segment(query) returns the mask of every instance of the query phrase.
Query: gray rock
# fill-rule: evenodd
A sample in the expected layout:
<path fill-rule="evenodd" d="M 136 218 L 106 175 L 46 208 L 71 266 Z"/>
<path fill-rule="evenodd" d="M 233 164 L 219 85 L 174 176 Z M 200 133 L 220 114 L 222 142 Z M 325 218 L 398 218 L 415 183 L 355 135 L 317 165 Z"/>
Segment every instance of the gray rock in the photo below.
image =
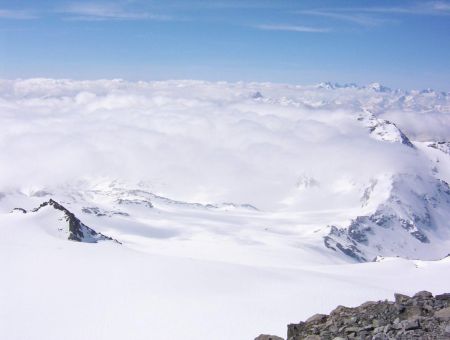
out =
<path fill-rule="evenodd" d="M 417 293 L 414 296 L 414 298 L 423 299 L 429 299 L 433 298 L 433 297 L 432 293 L 431 293 L 427 291 L 421 291 Z"/>
<path fill-rule="evenodd" d="M 360 306 L 359 307 L 359 308 L 364 309 L 377 303 L 378 302 L 372 301 L 368 301 L 364 303 Z"/>
<path fill-rule="evenodd" d="M 377 334 L 378 333 L 382 333 L 384 330 L 384 326 L 380 326 L 382 327 L 378 327 L 374 328 L 374 329 L 373 333 Z"/>
<path fill-rule="evenodd" d="M 395 302 L 399 304 L 406 303 L 410 298 L 409 296 L 397 293 L 393 296 L 395 297 Z"/>
<path fill-rule="evenodd" d="M 28 211 L 22 208 L 15 208 L 11 211 L 13 212 L 17 212 L 16 211 L 23 213 L 24 214 L 28 213 L 26 212 Z"/>
<path fill-rule="evenodd" d="M 442 294 L 434 299 L 431 293 L 423 291 L 411 297 L 399 294 L 395 295 L 395 302 L 384 301 L 370 302 L 354 308 L 339 306 L 328 315 L 316 314 L 304 322 L 288 325 L 288 340 L 316 340 L 347 339 L 370 340 L 410 340 L 414 339 L 439 340 L 450 339 L 450 299 L 446 299 L 450 294 Z"/>
<path fill-rule="evenodd" d="M 420 325 L 419 320 L 415 319 L 417 320 L 406 320 L 401 323 L 403 327 L 406 331 L 418 329 L 420 328 Z"/>
<path fill-rule="evenodd" d="M 321 314 L 315 314 L 306 320 L 307 323 L 311 323 L 322 322 L 326 321 L 327 317 L 327 315 Z"/>
<path fill-rule="evenodd" d="M 450 325 L 447 325 L 444 330 L 444 332 L 446 335 L 450 335 Z"/>
<path fill-rule="evenodd" d="M 406 307 L 402 313 L 400 314 L 403 319 L 413 319 L 418 318 L 422 313 L 422 308 L 416 305 L 414 306 Z"/>
<path fill-rule="evenodd" d="M 437 300 L 450 300 L 450 293 L 446 293 L 444 294 L 436 295 L 435 298 Z"/>
<path fill-rule="evenodd" d="M 260 335 L 259 336 L 254 339 L 256 340 L 284 340 L 284 339 L 278 336 L 262 334 Z"/>
<path fill-rule="evenodd" d="M 365 326 L 361 328 L 361 331 L 370 331 L 374 330 L 374 327 L 370 325 L 366 326 Z"/>
<path fill-rule="evenodd" d="M 435 317 L 441 320 L 446 321 L 450 321 L 450 307 L 448 307 L 443 309 L 442 309 L 438 311 L 435 313 Z"/>
<path fill-rule="evenodd" d="M 347 327 L 346 329 L 345 327 L 345 332 L 348 333 L 350 333 L 355 332 L 355 333 L 360 331 L 360 328 L 358 327 Z"/>

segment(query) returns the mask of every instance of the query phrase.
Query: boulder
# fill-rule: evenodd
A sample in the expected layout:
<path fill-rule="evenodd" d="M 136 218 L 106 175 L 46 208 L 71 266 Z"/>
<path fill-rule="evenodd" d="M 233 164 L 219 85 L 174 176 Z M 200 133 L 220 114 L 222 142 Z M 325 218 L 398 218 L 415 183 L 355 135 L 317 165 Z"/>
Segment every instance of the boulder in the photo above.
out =
<path fill-rule="evenodd" d="M 256 340 L 284 340 L 284 339 L 278 336 L 272 335 L 261 334 L 260 336 L 259 334 L 259 336 L 254 339 Z"/>
<path fill-rule="evenodd" d="M 435 317 L 439 319 L 440 320 L 446 321 L 450 321 L 450 307 L 449 307 L 439 310 L 435 313 Z"/>
<path fill-rule="evenodd" d="M 432 293 L 431 293 L 427 291 L 421 291 L 417 293 L 414 296 L 414 298 L 421 299 L 429 299 L 433 298 L 433 297 Z"/>

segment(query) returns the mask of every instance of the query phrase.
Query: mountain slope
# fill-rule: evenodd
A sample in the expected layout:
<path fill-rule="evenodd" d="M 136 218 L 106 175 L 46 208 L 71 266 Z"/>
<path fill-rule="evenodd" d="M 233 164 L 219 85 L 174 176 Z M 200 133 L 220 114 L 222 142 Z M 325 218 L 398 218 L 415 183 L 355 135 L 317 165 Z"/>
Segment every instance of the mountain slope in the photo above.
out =
<path fill-rule="evenodd" d="M 449 254 L 450 244 L 450 231 L 448 223 L 450 219 L 450 186 L 442 180 L 404 174 L 400 174 L 392 178 L 392 184 L 389 196 L 387 200 L 379 204 L 375 212 L 369 215 L 355 217 L 347 227 L 341 228 L 333 226 L 329 235 L 325 237 L 324 242 L 327 247 L 334 250 L 338 250 L 360 261 L 371 260 L 378 256 L 397 256 L 416 259 L 440 259 Z"/>
<path fill-rule="evenodd" d="M 121 243 L 112 238 L 97 232 L 84 224 L 71 212 L 54 200 L 50 199 L 29 212 L 22 208 L 14 208 L 13 212 L 17 211 L 26 214 L 36 214 L 36 219 L 40 219 L 44 218 L 46 222 L 46 229 L 52 233 L 58 236 L 64 235 L 68 240 L 86 243 L 96 243 L 100 241 L 113 241 L 117 243 Z"/>

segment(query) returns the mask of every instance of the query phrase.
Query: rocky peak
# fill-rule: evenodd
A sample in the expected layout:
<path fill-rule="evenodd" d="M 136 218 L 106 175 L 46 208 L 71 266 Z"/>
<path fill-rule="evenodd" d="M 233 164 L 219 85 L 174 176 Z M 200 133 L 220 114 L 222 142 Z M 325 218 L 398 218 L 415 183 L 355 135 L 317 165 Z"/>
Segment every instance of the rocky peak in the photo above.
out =
<path fill-rule="evenodd" d="M 282 338 L 277 336 L 271 335 L 262 334 L 260 335 L 259 336 L 254 339 L 256 340 L 285 340 Z"/>
<path fill-rule="evenodd" d="M 339 306 L 328 315 L 322 314 L 317 314 L 311 317 L 306 321 L 288 325 L 287 340 L 360 339 L 382 340 L 401 339 L 450 339 L 450 293 L 433 296 L 430 292 L 420 291 L 412 297 L 401 294 L 395 294 L 395 301 L 370 301 L 353 308 Z"/>
<path fill-rule="evenodd" d="M 59 203 L 52 199 L 47 200 L 49 201 L 44 202 L 38 207 L 32 210 L 32 212 L 36 212 L 46 207 L 50 207 L 63 213 L 63 219 L 67 222 L 68 226 L 68 239 L 73 241 L 89 243 L 96 243 L 99 241 L 113 241 L 120 244 L 120 242 L 101 233 L 99 233 L 82 223 L 74 214 Z M 23 209 L 15 208 L 20 210 L 25 213 L 27 212 Z"/>
<path fill-rule="evenodd" d="M 400 143 L 411 148 L 415 148 L 414 146 L 407 136 L 393 123 L 387 120 L 378 118 L 372 113 L 368 110 L 364 110 L 364 112 L 357 118 L 361 123 L 369 129 L 370 134 L 372 138 L 382 141 L 390 142 L 395 143 Z"/>
<path fill-rule="evenodd" d="M 450 187 L 446 182 L 433 178 L 426 178 L 405 174 L 400 174 L 393 177 L 389 196 L 386 201 L 381 202 L 373 213 L 355 218 L 345 227 L 331 226 L 329 234 L 324 237 L 324 243 L 327 248 L 340 252 L 360 262 L 372 260 L 377 256 L 399 256 L 407 258 L 418 258 L 432 260 L 440 259 L 448 253 L 448 248 L 439 248 L 431 240 L 438 238 L 442 241 L 447 241 L 450 233 L 447 224 L 450 208 Z"/>
<path fill-rule="evenodd" d="M 427 146 L 438 150 L 439 150 L 444 153 L 450 155 L 450 142 L 444 141 L 439 141 L 437 142 L 432 142 Z"/>

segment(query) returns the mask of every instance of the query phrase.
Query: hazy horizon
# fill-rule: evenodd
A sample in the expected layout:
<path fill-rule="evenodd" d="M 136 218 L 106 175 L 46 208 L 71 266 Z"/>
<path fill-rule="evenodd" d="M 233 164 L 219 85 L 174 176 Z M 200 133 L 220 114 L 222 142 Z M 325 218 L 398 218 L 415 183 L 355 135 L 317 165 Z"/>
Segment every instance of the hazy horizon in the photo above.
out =
<path fill-rule="evenodd" d="M 194 79 L 213 81 L 248 81 L 300 84 L 327 82 L 368 84 L 376 81 L 391 88 L 418 89 L 431 88 L 442 91 L 450 91 L 450 46 L 447 42 L 450 29 L 450 1 L 349 1 L 344 4 L 327 0 L 298 2 L 294 1 L 202 1 L 83 1 L 79 2 L 55 0 L 12 2 L 0 0 L 0 78 L 9 79 L 37 77 L 81 79 L 120 78 L 132 81 L 141 80 Z"/>

